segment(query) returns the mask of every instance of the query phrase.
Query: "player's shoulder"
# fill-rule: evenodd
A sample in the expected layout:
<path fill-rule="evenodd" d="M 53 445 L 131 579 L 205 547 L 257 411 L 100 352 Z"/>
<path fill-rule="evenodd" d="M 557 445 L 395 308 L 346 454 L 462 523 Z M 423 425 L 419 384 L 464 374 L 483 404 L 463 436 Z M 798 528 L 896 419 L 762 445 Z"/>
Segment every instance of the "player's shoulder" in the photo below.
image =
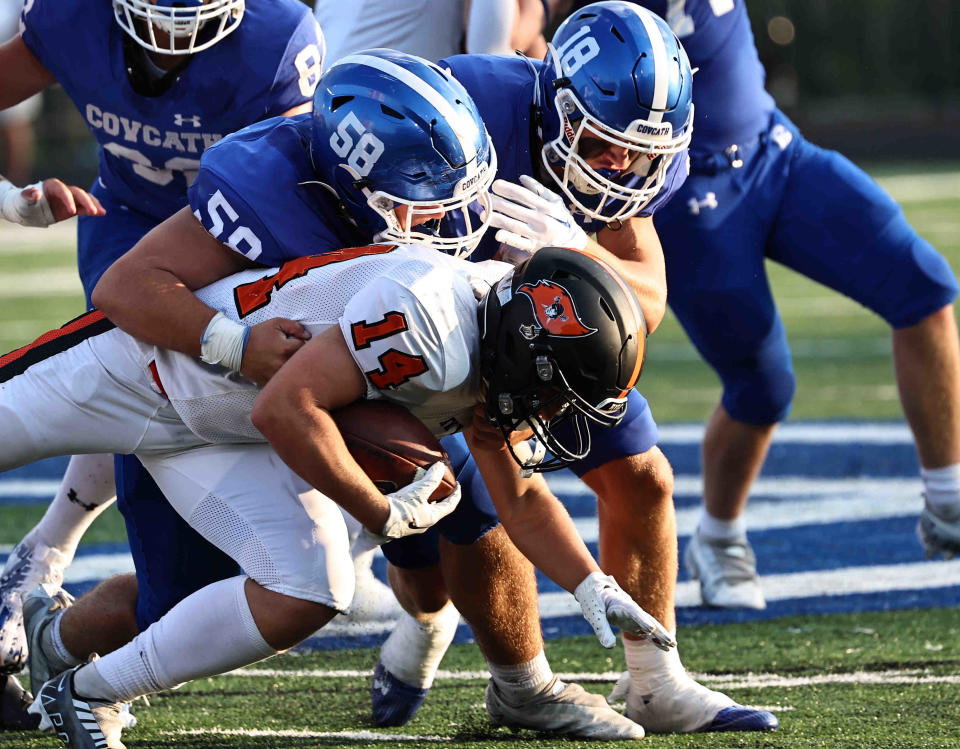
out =
<path fill-rule="evenodd" d="M 290 117 L 274 117 L 246 127 L 229 135 L 206 149 L 201 160 L 201 172 L 211 172 L 231 181 L 246 174 L 254 183 L 265 186 L 267 182 L 274 184 L 286 184 L 284 177 L 291 174 L 310 174 L 309 143 L 311 122 L 309 113 Z M 263 180 L 263 175 L 270 175 L 270 180 Z"/>
<path fill-rule="evenodd" d="M 544 62 L 517 55 L 463 54 L 442 58 L 438 64 L 449 72 L 466 87 L 467 81 L 474 82 L 484 81 L 489 88 L 500 91 L 503 86 L 529 84 L 543 67 Z M 490 86 L 491 79 L 496 81 L 496 86 Z"/>
<path fill-rule="evenodd" d="M 69 47 L 71 41 L 84 37 L 97 38 L 102 45 L 102 40 L 106 38 L 110 25 L 115 23 L 113 10 L 111 4 L 102 0 L 91 2 L 87 0 L 26 0 L 21 11 L 21 28 L 26 35 L 32 33 L 40 35 L 45 45 L 54 47 L 66 43 Z"/>

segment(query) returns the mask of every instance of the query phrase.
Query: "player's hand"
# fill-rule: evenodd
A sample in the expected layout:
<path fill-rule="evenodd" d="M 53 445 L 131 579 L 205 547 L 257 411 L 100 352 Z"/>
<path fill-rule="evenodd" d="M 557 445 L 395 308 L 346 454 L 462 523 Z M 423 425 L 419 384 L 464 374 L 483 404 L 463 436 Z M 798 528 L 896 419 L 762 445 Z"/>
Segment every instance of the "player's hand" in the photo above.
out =
<path fill-rule="evenodd" d="M 491 211 L 491 225 L 498 228 L 495 238 L 499 241 L 522 250 L 534 252 L 545 246 L 552 246 L 583 250 L 587 246 L 588 236 L 577 224 L 561 197 L 527 175 L 520 175 L 520 185 L 499 179 L 493 183 L 490 197 Z"/>
<path fill-rule="evenodd" d="M 283 318 L 274 318 L 260 323 L 251 328 L 248 342 L 242 358 L 241 372 L 246 378 L 260 385 L 264 385 L 290 357 L 310 339 L 311 335 L 301 323 Z"/>
<path fill-rule="evenodd" d="M 584 616 L 593 629 L 601 645 L 606 648 L 612 648 L 616 643 L 616 638 L 610 625 L 617 626 L 626 632 L 649 640 L 659 648 L 666 651 L 677 645 L 675 639 L 658 620 L 643 610 L 617 583 L 612 576 L 604 575 L 600 572 L 593 572 L 584 579 L 574 591 L 574 595 L 581 607 Z"/>
<path fill-rule="evenodd" d="M 442 482 L 446 469 L 445 463 L 437 462 L 425 470 L 417 468 L 416 479 L 412 483 L 392 493 L 385 495 L 389 506 L 389 514 L 379 535 L 363 528 L 351 551 L 355 555 L 389 541 L 426 532 L 432 526 L 455 510 L 461 498 L 461 487 L 459 483 L 447 497 L 435 502 L 430 502 L 429 498 Z"/>
<path fill-rule="evenodd" d="M 5 181 L 0 182 L 0 215 L 10 221 L 21 225 L 42 228 L 77 215 L 100 216 L 105 215 L 105 210 L 96 197 L 79 187 L 67 185 L 58 179 L 53 178 L 22 188 L 18 188 Z"/>

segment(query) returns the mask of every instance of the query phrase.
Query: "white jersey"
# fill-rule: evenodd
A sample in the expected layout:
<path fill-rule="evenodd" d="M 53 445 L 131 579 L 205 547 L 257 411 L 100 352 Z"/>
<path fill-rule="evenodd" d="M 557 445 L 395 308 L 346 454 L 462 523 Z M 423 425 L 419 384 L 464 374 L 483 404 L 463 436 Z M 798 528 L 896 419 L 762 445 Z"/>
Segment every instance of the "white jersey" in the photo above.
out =
<path fill-rule="evenodd" d="M 479 338 L 477 311 L 479 297 L 512 268 L 504 262 L 471 263 L 420 247 L 379 245 L 299 258 L 276 269 L 247 270 L 198 290 L 197 297 L 235 321 L 250 326 L 278 316 L 301 322 L 314 336 L 338 324 L 357 364 L 367 379 L 367 398 L 382 398 L 405 406 L 438 436 L 454 433 L 470 423 L 472 409 L 480 402 L 478 370 Z M 151 346 L 160 381 L 171 404 L 192 432 L 208 442 L 263 441 L 250 420 L 250 413 L 260 388 L 240 375 L 177 352 Z"/>
<path fill-rule="evenodd" d="M 460 52 L 464 29 L 464 0 L 340 0 L 317 0 L 314 13 L 323 31 L 327 47 L 327 62 L 331 63 L 349 54 L 365 49 L 385 47 L 412 54 L 434 61 Z"/>

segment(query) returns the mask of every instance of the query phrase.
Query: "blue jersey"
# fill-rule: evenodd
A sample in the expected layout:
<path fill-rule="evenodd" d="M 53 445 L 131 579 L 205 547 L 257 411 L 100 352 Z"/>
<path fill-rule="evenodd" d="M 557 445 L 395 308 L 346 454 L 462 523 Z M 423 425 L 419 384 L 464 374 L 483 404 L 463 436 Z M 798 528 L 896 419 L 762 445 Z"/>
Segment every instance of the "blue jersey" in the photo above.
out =
<path fill-rule="evenodd" d="M 693 77 L 694 125 L 691 151 L 694 155 L 718 153 L 733 144 L 747 143 L 765 130 L 775 103 L 764 87 L 765 72 L 758 56 L 744 0 L 633 0 L 638 4 L 664 17 L 681 41 L 696 72 Z"/>
<path fill-rule="evenodd" d="M 277 266 L 292 258 L 368 243 L 372 238 L 362 236 L 340 211 L 338 201 L 329 190 L 317 182 L 310 155 L 311 114 L 293 117 L 274 118 L 244 129 L 218 142 L 204 154 L 197 177 L 189 189 L 189 203 L 196 217 L 212 235 L 253 261 L 268 266 Z"/>
<path fill-rule="evenodd" d="M 473 98 L 489 133 L 497 154 L 497 177 L 512 182 L 518 182 L 521 175 L 539 177 L 543 169 L 540 152 L 539 124 L 544 117 L 543 107 L 554 107 L 552 89 L 549 84 L 552 77 L 545 63 L 515 56 L 473 55 L 459 55 L 441 60 L 440 65 L 447 67 Z M 673 195 L 686 178 L 687 156 L 685 152 L 676 156 L 671 163 L 663 188 L 637 215 L 650 216 Z M 489 259 L 498 248 L 492 232 L 487 232 L 474 254 L 477 259 Z M 569 206 L 577 221 L 589 234 L 606 226 L 604 221 L 591 219 L 576 211 L 576 206 Z M 644 178 L 633 176 L 625 184 L 630 187 Z"/>
<path fill-rule="evenodd" d="M 308 8 L 296 0 L 251 0 L 237 30 L 207 50 L 194 54 L 167 89 L 151 97 L 135 90 L 127 69 L 129 59 L 143 59 L 144 51 L 118 26 L 109 0 L 31 0 L 25 4 L 21 19 L 23 41 L 68 93 L 100 145 L 99 180 L 106 191 L 119 203 L 161 221 L 187 204 L 187 188 L 197 172 L 203 151 L 228 133 L 312 100 L 324 52 L 322 36 Z"/>

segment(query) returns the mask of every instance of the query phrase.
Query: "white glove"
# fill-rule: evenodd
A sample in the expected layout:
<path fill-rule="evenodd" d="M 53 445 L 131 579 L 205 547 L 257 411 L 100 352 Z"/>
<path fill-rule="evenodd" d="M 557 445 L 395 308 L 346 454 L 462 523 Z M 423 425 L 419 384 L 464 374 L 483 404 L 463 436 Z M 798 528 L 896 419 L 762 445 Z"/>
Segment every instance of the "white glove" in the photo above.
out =
<path fill-rule="evenodd" d="M 54 216 L 44 192 L 42 183 L 38 183 L 22 188 L 16 186 L 6 180 L 0 180 L 0 216 L 11 222 L 25 226 L 38 227 L 47 227 L 55 222 Z M 22 195 L 29 190 L 35 190 L 28 199 Z"/>
<path fill-rule="evenodd" d="M 429 498 L 441 483 L 446 469 L 442 462 L 437 462 L 424 471 L 418 468 L 413 483 L 385 496 L 389 503 L 390 513 L 379 535 L 364 528 L 359 535 L 352 549 L 354 555 L 389 541 L 412 535 L 423 533 L 440 520 L 455 510 L 461 498 L 461 487 L 459 482 L 449 496 L 436 502 L 430 502 Z"/>
<path fill-rule="evenodd" d="M 562 198 L 527 175 L 520 175 L 521 186 L 498 178 L 493 184 L 490 197 L 491 211 L 491 225 L 499 229 L 495 236 L 496 240 L 520 249 L 534 252 L 545 246 L 552 246 L 583 250 L 588 244 L 588 235 L 577 224 Z"/>
<path fill-rule="evenodd" d="M 604 575 L 600 572 L 593 572 L 584 579 L 574 591 L 574 595 L 581 607 L 584 616 L 593 629 L 603 647 L 612 648 L 616 643 L 616 638 L 611 628 L 611 624 L 619 627 L 627 633 L 645 638 L 664 651 L 676 646 L 676 641 L 658 620 L 643 610 L 617 583 L 612 576 Z"/>

